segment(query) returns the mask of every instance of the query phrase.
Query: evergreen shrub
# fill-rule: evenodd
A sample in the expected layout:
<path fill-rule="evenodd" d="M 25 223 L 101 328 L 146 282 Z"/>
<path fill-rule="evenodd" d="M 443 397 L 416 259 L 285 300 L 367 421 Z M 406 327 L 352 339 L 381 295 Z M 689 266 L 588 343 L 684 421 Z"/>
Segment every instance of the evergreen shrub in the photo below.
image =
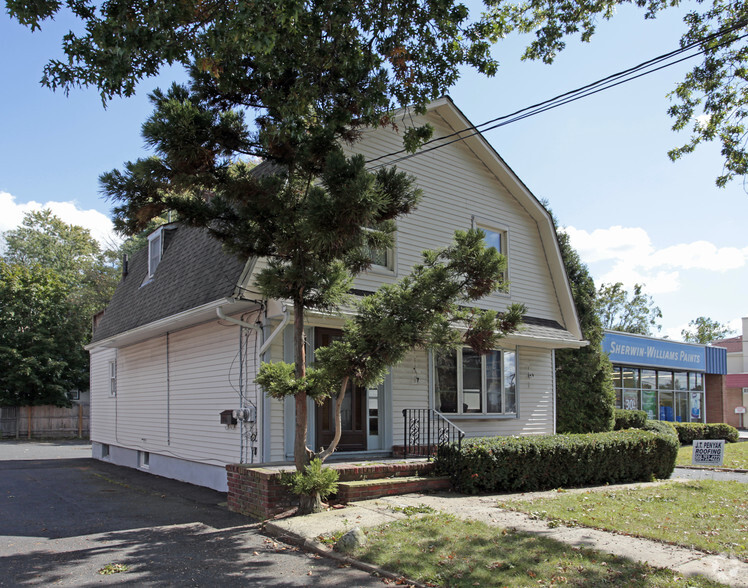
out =
<path fill-rule="evenodd" d="M 681 444 L 691 444 L 695 440 L 716 440 L 723 439 L 727 442 L 737 442 L 739 439 L 739 433 L 736 428 L 724 423 L 673 423 Z"/>
<path fill-rule="evenodd" d="M 615 419 L 614 430 L 622 430 L 634 428 L 643 429 L 647 420 L 647 412 L 640 410 L 634 410 L 616 409 L 614 415 Z"/>
<path fill-rule="evenodd" d="M 456 490 L 466 494 L 507 491 L 522 492 L 568 487 L 649 481 L 655 478 L 667 479 L 673 471 L 679 446 L 676 435 L 671 428 L 658 426 L 659 431 L 631 430 L 600 433 L 542 436 L 476 438 L 464 440 L 460 449 L 455 443 L 440 448 L 434 463 L 437 475 L 449 475 Z"/>

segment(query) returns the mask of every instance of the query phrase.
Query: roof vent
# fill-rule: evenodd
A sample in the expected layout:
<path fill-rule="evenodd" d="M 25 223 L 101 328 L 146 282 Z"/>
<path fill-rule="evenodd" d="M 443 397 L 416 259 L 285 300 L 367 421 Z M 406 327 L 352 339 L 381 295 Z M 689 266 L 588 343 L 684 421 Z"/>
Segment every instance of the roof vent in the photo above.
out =
<path fill-rule="evenodd" d="M 122 258 L 122 279 L 123 279 L 128 275 L 129 271 L 129 255 L 125 253 Z"/>

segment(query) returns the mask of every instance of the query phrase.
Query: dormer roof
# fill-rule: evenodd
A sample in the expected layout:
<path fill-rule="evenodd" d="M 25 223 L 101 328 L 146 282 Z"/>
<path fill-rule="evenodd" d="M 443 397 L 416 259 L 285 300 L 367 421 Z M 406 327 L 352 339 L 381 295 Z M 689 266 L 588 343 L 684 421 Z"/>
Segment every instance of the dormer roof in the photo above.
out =
<path fill-rule="evenodd" d="M 164 247 L 161 259 L 153 276 L 148 280 L 148 247 L 144 247 L 133 255 L 129 262 L 128 272 L 119 285 L 108 307 L 98 321 L 93 334 L 92 344 L 113 336 L 218 300 L 234 297 L 247 262 L 224 252 L 220 243 L 205 230 L 173 223 L 164 227 L 169 238 L 164 238 Z"/>

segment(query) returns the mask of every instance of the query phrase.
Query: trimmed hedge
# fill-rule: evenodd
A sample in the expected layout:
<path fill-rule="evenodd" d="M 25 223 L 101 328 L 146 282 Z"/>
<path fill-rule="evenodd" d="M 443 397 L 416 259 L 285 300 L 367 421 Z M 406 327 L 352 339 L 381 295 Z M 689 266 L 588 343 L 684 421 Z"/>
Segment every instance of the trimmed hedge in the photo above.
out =
<path fill-rule="evenodd" d="M 673 423 L 681 444 L 691 444 L 695 440 L 717 440 L 722 439 L 728 442 L 737 442 L 739 439 L 739 433 L 737 429 L 724 423 Z"/>
<path fill-rule="evenodd" d="M 507 491 L 524 492 L 566 487 L 649 481 L 655 478 L 667 479 L 673 471 L 679 446 L 676 433 L 668 425 L 658 426 L 659 432 L 632 429 L 625 431 L 587 434 L 543 436 L 476 438 L 464 440 L 460 450 L 455 443 L 440 448 L 434 463 L 437 475 L 449 475 L 456 490 L 466 494 Z"/>
<path fill-rule="evenodd" d="M 640 410 L 632 410 L 616 409 L 614 413 L 615 422 L 614 425 L 614 430 L 622 430 L 634 428 L 643 429 L 647 420 L 647 412 Z"/>

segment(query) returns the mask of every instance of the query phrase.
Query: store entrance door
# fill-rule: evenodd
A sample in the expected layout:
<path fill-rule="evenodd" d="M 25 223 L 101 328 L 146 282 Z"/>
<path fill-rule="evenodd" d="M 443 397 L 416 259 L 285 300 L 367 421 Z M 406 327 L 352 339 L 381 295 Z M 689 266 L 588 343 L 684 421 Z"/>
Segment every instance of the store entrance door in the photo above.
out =
<path fill-rule="evenodd" d="M 341 411 L 341 437 L 336 451 L 362 451 L 367 449 L 366 420 L 366 389 L 348 384 Z M 329 445 L 335 435 L 335 397 L 327 398 L 324 403 L 316 408 L 316 450 Z M 341 331 L 336 329 L 322 328 L 315 328 L 315 349 L 326 346 L 341 336 Z"/>

